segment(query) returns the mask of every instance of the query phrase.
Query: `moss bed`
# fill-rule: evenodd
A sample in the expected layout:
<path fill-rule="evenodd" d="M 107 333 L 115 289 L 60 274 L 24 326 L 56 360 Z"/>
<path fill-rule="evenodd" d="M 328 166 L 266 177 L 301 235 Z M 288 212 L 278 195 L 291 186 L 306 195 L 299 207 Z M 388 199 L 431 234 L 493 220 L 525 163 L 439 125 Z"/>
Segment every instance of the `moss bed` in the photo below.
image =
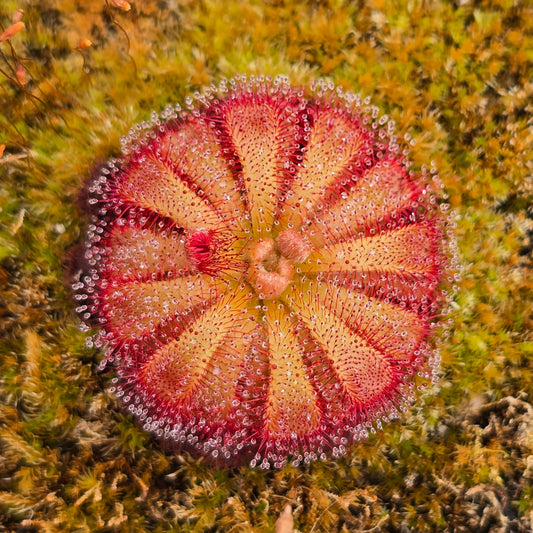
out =
<path fill-rule="evenodd" d="M 0 5 L 1 32 L 11 24 L 16 9 L 23 9 L 24 29 L 0 45 L 0 145 L 6 145 L 0 161 L 0 530 L 12 532 L 274 531 L 275 521 L 288 503 L 293 508 L 295 530 L 303 532 L 371 531 L 400 532 L 529 532 L 533 526 L 533 276 L 531 271 L 533 243 L 533 82 L 533 9 L 527 0 L 384 1 L 135 0 L 126 12 L 110 1 L 5 0 Z M 395 120 L 399 132 L 416 138 L 415 163 L 434 161 L 448 192 L 457 223 L 457 238 L 462 270 L 449 336 L 442 343 L 442 373 L 438 386 L 399 421 L 354 447 L 343 459 L 268 472 L 250 468 L 216 469 L 185 454 L 166 453 L 122 411 L 117 400 L 105 391 L 110 377 L 97 373 L 100 352 L 86 348 L 65 279 L 64 262 L 70 248 L 82 238 L 85 223 L 78 206 L 78 192 L 96 164 L 120 152 L 120 138 L 134 125 L 198 89 L 237 74 L 285 74 L 295 86 L 320 77 L 368 97 Z"/>

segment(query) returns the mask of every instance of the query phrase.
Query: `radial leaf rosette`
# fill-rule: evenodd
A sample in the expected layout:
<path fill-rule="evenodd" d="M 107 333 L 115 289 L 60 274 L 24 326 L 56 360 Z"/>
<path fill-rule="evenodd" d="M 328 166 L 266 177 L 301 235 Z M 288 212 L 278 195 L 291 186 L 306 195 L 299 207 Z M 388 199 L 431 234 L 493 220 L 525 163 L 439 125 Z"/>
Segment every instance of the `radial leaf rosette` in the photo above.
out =
<path fill-rule="evenodd" d="M 80 316 L 87 328 L 98 328 L 91 342 L 106 349 L 102 367 L 114 369 L 113 390 L 145 428 L 178 448 L 192 449 L 220 461 L 250 460 L 252 465 L 281 467 L 289 460 L 298 463 L 345 453 L 347 445 L 367 436 L 369 430 L 398 416 L 398 410 L 410 403 L 421 381 L 431 379 L 439 363 L 433 332 L 446 304 L 451 270 L 450 229 L 440 184 L 434 170 L 414 169 L 408 159 L 408 150 L 394 137 L 394 125 L 367 101 L 320 81 L 308 89 L 293 89 L 284 78 L 269 79 L 240 77 L 188 99 L 186 108 L 172 107 L 133 130 L 123 143 L 124 158 L 111 160 L 88 185 L 89 226 L 82 268 L 73 286 Z"/>

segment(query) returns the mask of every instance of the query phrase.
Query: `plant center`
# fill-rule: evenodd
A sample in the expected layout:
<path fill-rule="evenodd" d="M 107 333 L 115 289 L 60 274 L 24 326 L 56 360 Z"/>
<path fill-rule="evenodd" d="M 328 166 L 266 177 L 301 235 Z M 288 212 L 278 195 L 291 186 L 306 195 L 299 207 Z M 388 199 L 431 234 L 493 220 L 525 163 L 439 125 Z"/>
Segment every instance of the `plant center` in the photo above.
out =
<path fill-rule="evenodd" d="M 296 263 L 300 263 L 305 260 L 311 251 L 311 247 L 306 238 L 297 230 L 289 229 L 280 233 L 275 240 L 270 238 L 253 241 L 248 248 L 248 257 L 249 263 L 247 279 L 261 299 L 270 299 L 279 297 L 293 278 Z"/>

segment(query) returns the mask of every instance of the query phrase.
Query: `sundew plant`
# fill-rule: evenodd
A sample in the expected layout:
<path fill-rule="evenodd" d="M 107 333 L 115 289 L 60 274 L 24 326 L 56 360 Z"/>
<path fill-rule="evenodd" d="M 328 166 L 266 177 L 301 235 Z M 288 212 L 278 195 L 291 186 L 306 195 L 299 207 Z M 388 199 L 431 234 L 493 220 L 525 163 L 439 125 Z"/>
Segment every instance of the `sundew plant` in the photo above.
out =
<path fill-rule="evenodd" d="M 261 76 L 226 80 L 189 103 L 190 110 L 168 107 L 144 137 L 134 130 L 124 142 L 125 160 L 111 160 L 87 186 L 90 220 L 86 245 L 74 252 L 73 287 L 78 310 L 86 328 L 99 330 L 89 342 L 107 352 L 101 366 L 116 369 L 113 389 L 147 430 L 181 448 L 190 447 L 227 464 L 249 456 L 251 466 L 282 467 L 292 458 L 293 465 L 345 454 L 347 445 L 359 441 L 383 421 L 394 420 L 414 395 L 416 375 L 428 379 L 437 372 L 439 356 L 431 338 L 438 320 L 445 313 L 454 277 L 453 238 L 437 169 L 415 171 L 394 135 L 394 124 L 367 101 L 318 81 L 309 92 L 292 88 L 282 76 L 272 80 Z"/>

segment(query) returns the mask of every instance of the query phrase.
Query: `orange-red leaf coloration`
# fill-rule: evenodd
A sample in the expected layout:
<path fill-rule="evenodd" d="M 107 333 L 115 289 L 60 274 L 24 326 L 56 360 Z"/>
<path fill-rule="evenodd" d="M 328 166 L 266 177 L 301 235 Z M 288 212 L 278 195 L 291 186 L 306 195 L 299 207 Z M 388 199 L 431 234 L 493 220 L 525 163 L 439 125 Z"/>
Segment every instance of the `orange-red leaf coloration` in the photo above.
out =
<path fill-rule="evenodd" d="M 370 428 L 397 417 L 400 409 L 412 401 L 417 375 L 431 379 L 439 364 L 432 333 L 446 303 L 453 252 L 446 215 L 439 209 L 440 185 L 435 172 L 412 168 L 404 147 L 398 144 L 391 123 L 366 101 L 322 83 L 298 91 L 284 79 L 243 78 L 224 83 L 188 104 L 189 110 L 168 107 L 150 130 L 125 138 L 123 159 L 110 161 L 88 186 L 90 219 L 83 266 L 73 286 L 79 314 L 87 327 L 99 329 L 90 341 L 106 350 L 102 366 L 115 370 L 113 389 L 145 429 L 179 448 L 195 450 L 218 461 L 249 460 L 252 465 L 282 467 L 290 458 L 295 464 L 345 453 L 347 446 L 367 436 Z"/>
<path fill-rule="evenodd" d="M 6 29 L 0 36 L 0 42 L 2 42 L 8 40 L 25 28 L 25 24 L 21 21 L 18 21 L 13 24 Z"/>

